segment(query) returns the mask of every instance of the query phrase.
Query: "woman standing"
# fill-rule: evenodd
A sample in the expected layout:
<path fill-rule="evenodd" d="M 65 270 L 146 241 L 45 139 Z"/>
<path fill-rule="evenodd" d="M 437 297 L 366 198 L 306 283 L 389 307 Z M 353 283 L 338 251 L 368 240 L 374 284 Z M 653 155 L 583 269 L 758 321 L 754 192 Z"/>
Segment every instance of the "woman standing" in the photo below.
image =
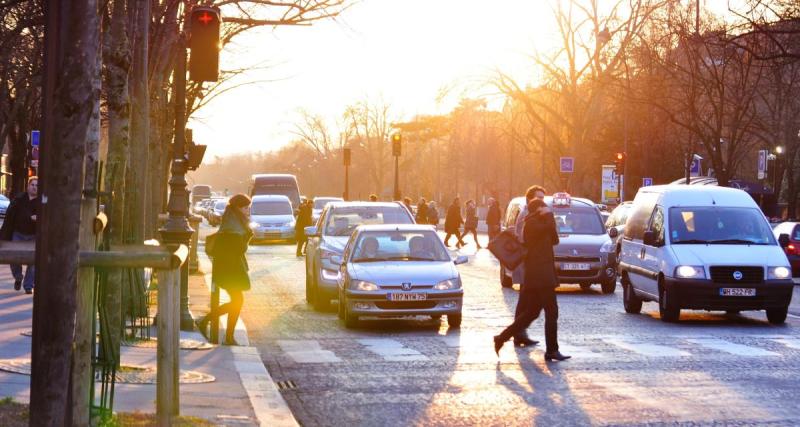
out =
<path fill-rule="evenodd" d="M 228 314 L 224 345 L 238 345 L 234 338 L 235 327 L 243 304 L 243 292 L 250 289 L 249 269 L 245 254 L 253 234 L 249 227 L 249 223 L 251 199 L 243 194 L 237 194 L 230 199 L 221 219 L 221 224 L 214 245 L 212 256 L 212 281 L 214 285 L 223 289 L 227 292 L 230 298 L 230 302 L 214 308 L 197 323 L 201 332 L 205 334 L 210 320 L 224 314 Z"/>
<path fill-rule="evenodd" d="M 544 356 L 546 361 L 556 360 L 561 361 L 571 357 L 560 353 L 557 341 L 557 327 L 558 309 L 555 290 L 558 285 L 555 269 L 553 247 L 559 243 L 554 216 L 542 199 L 532 199 L 528 205 L 528 214 L 524 220 L 523 235 L 527 254 L 524 265 L 525 269 L 524 284 L 521 288 L 519 298 L 526 300 L 524 311 L 515 317 L 514 322 L 494 338 L 494 348 L 498 354 L 504 343 L 512 337 L 518 335 L 527 329 L 543 309 L 545 313 L 545 327 L 546 349 Z"/>
<path fill-rule="evenodd" d="M 465 236 L 470 233 L 474 236 L 473 237 L 478 250 L 482 248 L 477 239 L 477 231 L 478 223 L 479 219 L 476 212 L 476 206 L 474 201 L 470 199 L 467 201 L 465 215 L 464 230 L 460 237 L 462 241 Z"/>

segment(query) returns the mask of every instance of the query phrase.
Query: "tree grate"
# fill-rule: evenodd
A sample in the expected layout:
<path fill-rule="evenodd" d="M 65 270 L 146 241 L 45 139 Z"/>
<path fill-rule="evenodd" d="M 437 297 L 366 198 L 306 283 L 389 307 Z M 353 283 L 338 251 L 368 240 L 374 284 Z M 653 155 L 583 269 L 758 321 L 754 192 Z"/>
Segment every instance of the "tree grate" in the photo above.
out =
<path fill-rule="evenodd" d="M 285 380 L 287 381 L 279 381 L 277 382 L 277 386 L 279 390 L 292 390 L 297 388 L 297 386 L 294 382 L 290 380 Z"/>

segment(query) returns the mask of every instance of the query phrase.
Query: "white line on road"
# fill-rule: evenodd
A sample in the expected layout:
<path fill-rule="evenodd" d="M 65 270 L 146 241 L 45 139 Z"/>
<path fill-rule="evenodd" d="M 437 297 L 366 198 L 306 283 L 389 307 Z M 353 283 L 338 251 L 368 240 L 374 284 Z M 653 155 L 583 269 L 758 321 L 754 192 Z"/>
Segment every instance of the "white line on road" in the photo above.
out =
<path fill-rule="evenodd" d="M 638 342 L 627 339 L 624 340 L 619 338 L 610 338 L 603 340 L 606 342 L 629 351 L 646 356 L 655 357 L 677 357 L 692 356 L 689 352 L 672 347 L 661 345 Z"/>
<path fill-rule="evenodd" d="M 332 351 L 326 350 L 322 350 L 318 341 L 314 340 L 277 340 L 278 344 L 285 353 L 297 363 L 330 363 L 341 362 L 341 359 L 335 355 Z"/>
<path fill-rule="evenodd" d="M 700 339 L 687 339 L 687 341 L 709 348 L 723 352 L 739 356 L 757 357 L 764 356 L 779 356 L 779 354 L 774 352 L 755 347 L 742 345 L 719 339 L 711 338 L 702 338 Z"/>
<path fill-rule="evenodd" d="M 774 341 L 793 349 L 800 349 L 800 339 L 794 338 L 782 338 L 778 339 L 774 339 L 771 341 Z"/>
<path fill-rule="evenodd" d="M 388 361 L 421 361 L 428 360 L 428 358 L 416 350 L 406 347 L 398 341 L 390 339 L 357 339 L 360 344 L 364 345 L 367 350 L 382 357 Z"/>

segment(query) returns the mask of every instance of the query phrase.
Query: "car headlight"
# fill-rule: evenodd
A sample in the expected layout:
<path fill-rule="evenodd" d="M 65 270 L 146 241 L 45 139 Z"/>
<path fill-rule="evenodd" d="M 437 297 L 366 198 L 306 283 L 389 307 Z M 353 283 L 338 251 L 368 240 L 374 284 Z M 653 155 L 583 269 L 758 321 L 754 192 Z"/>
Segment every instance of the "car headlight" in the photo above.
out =
<path fill-rule="evenodd" d="M 294 222 L 296 221 L 291 221 L 283 224 L 284 227 L 294 227 L 296 223 Z"/>
<path fill-rule="evenodd" d="M 256 222 L 251 222 L 250 221 L 249 226 L 252 229 L 256 229 L 260 227 L 260 224 Z"/>
<path fill-rule="evenodd" d="M 768 279 L 786 279 L 790 278 L 792 274 L 791 269 L 783 266 L 777 267 L 770 267 L 768 270 Z"/>
<path fill-rule="evenodd" d="M 609 240 L 609 241 L 604 242 L 600 249 L 600 252 L 604 253 L 608 253 L 613 252 L 613 248 L 614 246 L 613 241 Z"/>
<path fill-rule="evenodd" d="M 460 287 L 460 283 L 459 283 L 458 279 L 450 279 L 439 282 L 434 287 L 435 290 L 447 290 L 456 289 Z"/>
<path fill-rule="evenodd" d="M 676 267 L 675 272 L 675 277 L 682 278 L 705 279 L 705 269 L 701 266 L 689 266 L 684 265 Z"/>
<path fill-rule="evenodd" d="M 366 281 L 356 280 L 351 281 L 351 288 L 355 290 L 364 291 L 374 291 L 378 290 L 378 286 L 376 284 Z"/>

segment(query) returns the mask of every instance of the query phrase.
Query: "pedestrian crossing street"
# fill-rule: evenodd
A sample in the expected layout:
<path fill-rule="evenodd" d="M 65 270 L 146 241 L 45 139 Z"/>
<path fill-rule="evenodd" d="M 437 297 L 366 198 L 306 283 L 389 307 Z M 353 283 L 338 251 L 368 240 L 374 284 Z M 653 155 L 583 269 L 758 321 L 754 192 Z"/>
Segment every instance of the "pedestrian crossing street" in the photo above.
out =
<path fill-rule="evenodd" d="M 459 363 L 479 363 L 496 362 L 498 358 L 492 346 L 492 336 L 488 334 L 461 334 L 461 335 L 401 338 L 341 338 L 293 340 L 280 339 L 275 341 L 282 357 L 288 361 L 300 364 L 385 361 L 390 362 L 417 362 L 450 360 Z M 800 359 L 800 337 L 784 335 L 754 335 L 730 337 L 669 337 L 654 343 L 645 338 L 633 338 L 629 336 L 601 336 L 583 337 L 578 340 L 560 339 L 561 351 L 574 357 L 574 361 L 585 360 L 656 358 L 661 359 L 674 358 L 687 360 L 733 358 L 767 358 L 778 361 L 787 358 Z M 500 362 L 519 360 L 510 341 L 501 351 Z M 535 355 L 544 351 L 544 342 L 531 349 L 518 349 Z"/>

